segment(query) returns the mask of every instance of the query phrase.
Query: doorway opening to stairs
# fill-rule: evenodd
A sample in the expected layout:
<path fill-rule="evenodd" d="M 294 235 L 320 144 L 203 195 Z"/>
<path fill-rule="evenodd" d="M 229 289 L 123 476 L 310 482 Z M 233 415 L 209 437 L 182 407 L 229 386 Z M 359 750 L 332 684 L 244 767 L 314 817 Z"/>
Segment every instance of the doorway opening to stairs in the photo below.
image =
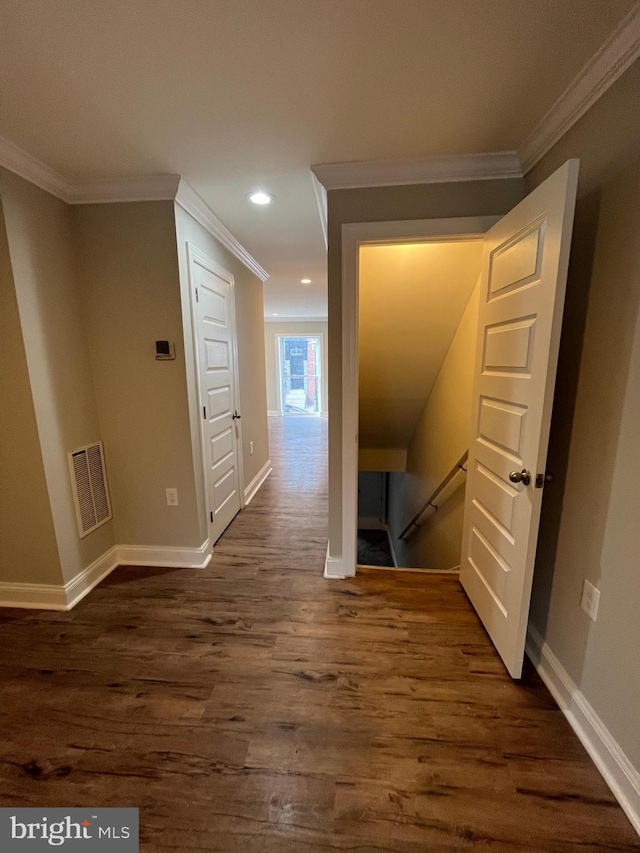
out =
<path fill-rule="evenodd" d="M 340 439 L 332 458 L 340 463 L 340 503 L 330 504 L 330 538 L 325 569 L 328 577 L 350 577 L 357 568 L 358 476 L 363 467 L 360 449 L 364 441 L 359 362 L 365 353 L 359 345 L 363 252 L 393 243 L 444 243 L 482 239 L 482 248 L 472 392 L 467 445 L 432 492 L 424 496 L 426 510 L 460 472 L 467 475 L 462 516 L 461 583 L 513 678 L 521 678 L 543 491 L 549 479 L 545 471 L 578 177 L 578 160 L 569 160 L 506 214 L 490 223 L 481 218 L 344 224 L 342 228 L 342 361 L 340 393 L 342 407 Z M 388 348 L 386 334 L 377 340 L 372 362 L 380 361 L 374 375 L 378 376 L 383 360 L 399 376 L 413 367 L 409 358 L 379 358 Z M 403 394 L 393 408 L 394 425 L 407 421 L 407 398 Z M 381 395 L 372 390 L 375 429 L 383 421 Z M 388 306 L 398 275 L 387 277 L 382 292 Z M 387 446 L 387 467 L 392 459 L 401 464 L 403 447 Z M 423 508 L 419 506 L 398 537 L 402 540 L 419 518 Z M 410 338 L 409 315 L 399 347 L 405 347 Z M 370 470 L 393 472 L 391 468 L 373 464 Z M 442 311 L 427 307 L 425 311 L 438 317 Z M 449 394 L 458 394 L 455 382 Z"/>
<path fill-rule="evenodd" d="M 456 466 L 468 447 L 471 414 L 476 335 L 479 302 L 478 293 L 483 244 L 480 238 L 406 243 L 361 246 L 359 255 L 358 360 L 359 418 L 358 443 L 358 564 L 454 572 L 460 568 L 465 488 L 464 471 Z"/>

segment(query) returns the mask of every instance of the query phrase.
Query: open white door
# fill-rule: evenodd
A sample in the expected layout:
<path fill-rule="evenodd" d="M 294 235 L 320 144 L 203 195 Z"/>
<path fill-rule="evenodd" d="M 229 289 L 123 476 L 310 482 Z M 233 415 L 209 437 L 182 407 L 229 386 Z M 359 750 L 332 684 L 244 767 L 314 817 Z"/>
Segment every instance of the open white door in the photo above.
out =
<path fill-rule="evenodd" d="M 521 677 L 542 497 L 578 175 L 578 160 L 571 160 L 558 170 L 486 233 L 483 263 L 472 419 L 469 453 L 461 571 L 460 580 L 513 679 Z"/>
<path fill-rule="evenodd" d="M 201 431 L 210 544 L 214 544 L 241 508 L 239 458 L 239 415 L 237 411 L 237 367 L 233 294 L 233 277 L 196 248 L 188 244 L 188 251 L 195 346 L 197 355 L 197 371 L 202 422 Z"/>

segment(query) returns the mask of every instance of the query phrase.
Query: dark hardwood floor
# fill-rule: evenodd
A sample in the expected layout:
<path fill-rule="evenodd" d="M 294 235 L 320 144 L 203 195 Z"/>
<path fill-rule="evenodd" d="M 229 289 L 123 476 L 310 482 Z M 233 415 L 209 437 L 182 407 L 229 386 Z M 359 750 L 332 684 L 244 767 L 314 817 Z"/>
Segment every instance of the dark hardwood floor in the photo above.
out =
<path fill-rule="evenodd" d="M 220 540 L 207 570 L 118 569 L 70 613 L 0 610 L 0 806 L 139 806 L 143 852 L 220 851 L 227 853 L 284 853 L 341 850 L 359 853 L 445 851 L 640 851 L 639 839 L 536 674 L 530 670 L 522 683 L 511 682 L 455 577 L 369 570 L 350 581 L 328 583 L 322 576 L 326 545 L 326 421 L 293 417 L 271 421 L 273 474 Z"/>

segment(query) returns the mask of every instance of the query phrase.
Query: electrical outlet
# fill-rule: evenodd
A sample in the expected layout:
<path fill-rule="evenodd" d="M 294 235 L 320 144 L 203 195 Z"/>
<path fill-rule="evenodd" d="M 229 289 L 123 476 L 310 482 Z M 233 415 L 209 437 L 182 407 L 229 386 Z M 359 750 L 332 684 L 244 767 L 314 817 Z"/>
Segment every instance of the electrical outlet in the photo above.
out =
<path fill-rule="evenodd" d="M 166 488 L 166 500 L 167 506 L 179 506 L 178 496 L 178 492 L 176 488 Z"/>
<path fill-rule="evenodd" d="M 600 597 L 600 592 L 595 586 L 585 579 L 583 584 L 583 588 L 581 602 L 581 607 L 594 622 L 596 622 Z"/>
<path fill-rule="evenodd" d="M 253 455 L 254 451 L 254 442 L 252 441 L 249 442 L 250 455 Z"/>

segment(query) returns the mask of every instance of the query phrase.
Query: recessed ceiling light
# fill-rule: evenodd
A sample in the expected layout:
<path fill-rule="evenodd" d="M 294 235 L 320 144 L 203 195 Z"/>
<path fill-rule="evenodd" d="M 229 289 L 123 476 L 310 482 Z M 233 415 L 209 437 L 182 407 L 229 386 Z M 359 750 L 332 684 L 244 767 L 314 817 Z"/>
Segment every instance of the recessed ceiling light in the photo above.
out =
<path fill-rule="evenodd" d="M 303 278 L 302 280 L 301 278 L 301 283 L 306 285 L 311 283 L 311 279 L 307 278 Z"/>
<path fill-rule="evenodd" d="M 280 315 L 278 313 L 274 313 L 273 312 L 272 316 L 276 317 Z"/>
<path fill-rule="evenodd" d="M 249 194 L 249 200 L 257 205 L 267 205 L 271 203 L 274 199 L 273 195 L 264 191 L 257 191 Z"/>

